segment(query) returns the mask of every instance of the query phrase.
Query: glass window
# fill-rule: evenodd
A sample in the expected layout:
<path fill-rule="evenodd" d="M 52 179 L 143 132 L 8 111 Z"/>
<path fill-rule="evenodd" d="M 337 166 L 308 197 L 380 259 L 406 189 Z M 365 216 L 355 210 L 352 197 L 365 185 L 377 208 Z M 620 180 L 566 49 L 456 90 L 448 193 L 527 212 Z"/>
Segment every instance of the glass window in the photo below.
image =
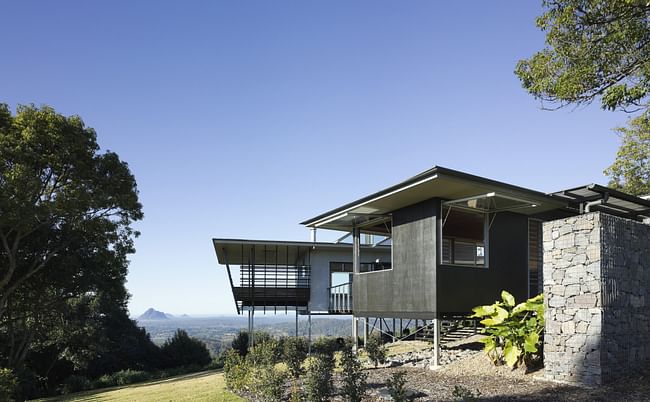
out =
<path fill-rule="evenodd" d="M 486 252 L 485 247 L 487 241 L 486 236 L 486 217 L 484 213 L 465 210 L 446 206 L 443 210 L 442 247 L 442 263 L 469 266 L 486 266 Z"/>

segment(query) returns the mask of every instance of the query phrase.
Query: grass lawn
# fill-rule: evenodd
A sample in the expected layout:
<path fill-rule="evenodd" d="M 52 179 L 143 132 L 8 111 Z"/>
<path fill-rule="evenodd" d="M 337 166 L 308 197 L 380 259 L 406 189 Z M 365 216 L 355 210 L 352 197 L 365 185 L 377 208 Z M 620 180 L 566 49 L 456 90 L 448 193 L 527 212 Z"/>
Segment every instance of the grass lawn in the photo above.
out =
<path fill-rule="evenodd" d="M 225 389 L 225 383 L 222 371 L 208 371 L 137 384 L 120 387 L 108 388 L 100 390 L 90 391 L 42 400 L 51 402 L 58 401 L 98 402 L 113 401 L 127 402 L 132 401 L 143 402 L 152 401 L 184 401 L 237 402 L 243 400 Z"/>

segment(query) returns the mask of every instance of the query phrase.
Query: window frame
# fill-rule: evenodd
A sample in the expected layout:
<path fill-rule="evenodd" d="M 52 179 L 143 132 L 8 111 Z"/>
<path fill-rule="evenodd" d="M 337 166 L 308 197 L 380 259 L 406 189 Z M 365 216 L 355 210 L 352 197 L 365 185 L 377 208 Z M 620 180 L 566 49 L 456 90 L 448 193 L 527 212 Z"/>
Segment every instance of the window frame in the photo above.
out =
<path fill-rule="evenodd" d="M 454 258 L 453 253 L 454 249 L 453 244 L 455 240 L 466 242 L 471 242 L 477 244 L 481 242 L 476 239 L 465 238 L 458 236 L 444 236 L 445 206 L 441 204 L 440 209 L 439 230 L 438 232 L 439 236 L 438 247 L 439 255 L 438 260 L 440 265 L 444 266 L 483 269 L 487 269 L 490 267 L 489 258 L 489 249 L 490 213 L 486 212 L 470 210 L 469 209 L 450 206 L 445 207 L 451 209 L 455 208 L 462 212 L 472 214 L 483 215 L 483 240 L 482 240 L 484 252 L 484 263 L 480 265 L 478 264 L 463 264 L 451 262 Z M 450 262 L 444 262 L 443 257 L 443 244 L 445 239 L 451 239 L 450 250 Z"/>

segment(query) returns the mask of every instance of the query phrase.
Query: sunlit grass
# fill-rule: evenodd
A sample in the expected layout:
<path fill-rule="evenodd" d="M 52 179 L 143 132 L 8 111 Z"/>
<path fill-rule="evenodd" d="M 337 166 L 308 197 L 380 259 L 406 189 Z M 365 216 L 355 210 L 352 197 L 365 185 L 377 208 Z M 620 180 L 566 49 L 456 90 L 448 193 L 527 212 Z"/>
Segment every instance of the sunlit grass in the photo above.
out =
<path fill-rule="evenodd" d="M 183 401 L 230 402 L 238 402 L 244 400 L 226 390 L 222 372 L 210 371 L 180 376 L 121 387 L 91 391 L 43 400 L 43 401 L 96 402 L 122 401 L 126 402 Z"/>

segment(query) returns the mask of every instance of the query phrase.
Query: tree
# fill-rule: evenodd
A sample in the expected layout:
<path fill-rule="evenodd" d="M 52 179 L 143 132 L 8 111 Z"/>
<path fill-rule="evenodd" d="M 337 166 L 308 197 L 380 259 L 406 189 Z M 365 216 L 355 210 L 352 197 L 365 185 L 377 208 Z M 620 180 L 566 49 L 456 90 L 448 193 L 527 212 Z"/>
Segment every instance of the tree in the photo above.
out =
<path fill-rule="evenodd" d="M 18 106 L 16 115 L 12 116 L 7 105 L 0 103 L 0 322 L 4 319 L 12 296 L 38 273 L 54 265 L 56 261 L 79 251 L 71 248 L 79 237 L 98 235 L 103 236 L 108 249 L 124 255 L 133 251 L 133 237 L 138 235 L 129 225 L 143 216 L 138 198 L 136 183 L 126 164 L 113 152 L 100 153 L 94 130 L 87 128 L 78 116 L 66 117 L 48 107 Z"/>
<path fill-rule="evenodd" d="M 648 121 L 650 89 L 650 0 L 543 0 L 545 11 L 537 20 L 537 26 L 546 33 L 546 47 L 529 58 L 518 62 L 515 71 L 525 89 L 544 104 L 551 103 L 555 109 L 570 105 L 586 105 L 599 98 L 603 109 L 644 113 L 630 121 L 630 127 L 616 129 L 623 137 L 615 162 L 604 171 L 610 178 L 610 185 L 636 195 L 650 193 L 650 149 L 648 135 L 650 125 Z"/>
<path fill-rule="evenodd" d="M 650 194 L 650 116 L 647 112 L 640 116 L 630 120 L 629 127 L 620 127 L 616 129 L 622 137 L 622 143 L 617 153 L 616 160 L 605 172 L 611 177 L 610 186 L 634 195 L 646 195 Z"/>
<path fill-rule="evenodd" d="M 196 365 L 201 367 L 207 365 L 211 360 L 210 354 L 205 344 L 197 339 L 190 337 L 187 332 L 178 328 L 173 337 L 165 342 L 161 348 L 162 352 L 166 359 L 168 367 L 174 367 Z"/>
<path fill-rule="evenodd" d="M 515 71 L 525 88 L 534 96 L 544 102 L 550 102 L 560 107 L 570 104 L 588 104 L 600 97 L 603 109 L 638 110 L 647 108 L 650 83 L 650 2 L 643 0 L 543 0 L 545 11 L 537 20 L 537 26 L 546 33 L 546 47 L 529 59 L 519 61 Z"/>

